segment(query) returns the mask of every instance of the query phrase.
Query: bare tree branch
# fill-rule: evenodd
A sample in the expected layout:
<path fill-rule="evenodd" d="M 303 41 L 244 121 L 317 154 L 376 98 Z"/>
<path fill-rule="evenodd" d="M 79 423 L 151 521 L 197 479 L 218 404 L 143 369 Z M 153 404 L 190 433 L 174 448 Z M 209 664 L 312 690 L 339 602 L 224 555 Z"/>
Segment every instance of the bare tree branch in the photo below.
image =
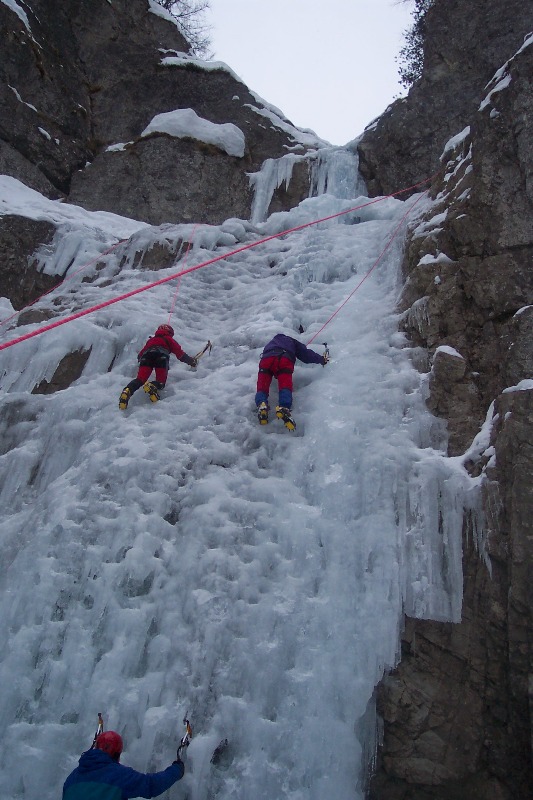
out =
<path fill-rule="evenodd" d="M 181 31 L 189 43 L 194 54 L 204 58 L 212 58 L 210 33 L 211 27 L 205 18 L 205 12 L 209 10 L 210 6 L 209 0 L 157 0 L 157 2 L 175 18 Z"/>
<path fill-rule="evenodd" d="M 405 41 L 397 59 L 400 82 L 408 89 L 421 78 L 424 56 L 425 18 L 430 7 L 434 4 L 435 0 L 397 0 L 397 3 L 415 2 L 412 14 L 414 21 L 412 26 L 404 32 Z"/>

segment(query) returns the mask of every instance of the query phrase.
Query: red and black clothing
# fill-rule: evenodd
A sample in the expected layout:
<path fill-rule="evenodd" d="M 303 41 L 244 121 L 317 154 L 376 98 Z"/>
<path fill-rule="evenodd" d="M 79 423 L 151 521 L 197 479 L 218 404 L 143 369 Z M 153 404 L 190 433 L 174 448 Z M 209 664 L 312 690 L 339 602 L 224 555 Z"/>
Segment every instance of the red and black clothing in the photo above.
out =
<path fill-rule="evenodd" d="M 155 378 L 154 385 L 159 389 L 164 388 L 167 379 L 170 359 L 170 355 L 174 354 L 179 360 L 191 366 L 195 366 L 195 362 L 170 335 L 157 332 L 146 343 L 140 351 L 138 355 L 139 367 L 137 377 L 126 386 L 132 394 L 140 388 L 149 378 L 153 370 L 155 370 Z"/>
<path fill-rule="evenodd" d="M 324 364 L 324 357 L 304 345 L 295 339 L 283 334 L 277 334 L 265 347 L 260 359 L 255 400 L 257 407 L 262 402 L 268 403 L 268 398 L 271 382 L 273 377 L 277 378 L 279 393 L 279 405 L 290 410 L 292 406 L 292 394 L 293 384 L 292 377 L 296 359 L 306 363 Z"/>

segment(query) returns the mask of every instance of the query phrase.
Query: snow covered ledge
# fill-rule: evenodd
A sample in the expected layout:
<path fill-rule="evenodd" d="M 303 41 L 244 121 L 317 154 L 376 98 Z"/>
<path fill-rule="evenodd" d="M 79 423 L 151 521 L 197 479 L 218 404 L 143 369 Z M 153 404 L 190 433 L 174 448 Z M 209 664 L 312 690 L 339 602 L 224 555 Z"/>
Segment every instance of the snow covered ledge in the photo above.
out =
<path fill-rule="evenodd" d="M 192 108 L 185 108 L 159 114 L 155 116 L 141 134 L 141 138 L 156 133 L 163 133 L 178 138 L 192 138 L 205 143 L 214 145 L 231 156 L 243 158 L 245 150 L 245 138 L 243 133 L 238 127 L 231 123 L 216 124 L 198 116 Z"/>

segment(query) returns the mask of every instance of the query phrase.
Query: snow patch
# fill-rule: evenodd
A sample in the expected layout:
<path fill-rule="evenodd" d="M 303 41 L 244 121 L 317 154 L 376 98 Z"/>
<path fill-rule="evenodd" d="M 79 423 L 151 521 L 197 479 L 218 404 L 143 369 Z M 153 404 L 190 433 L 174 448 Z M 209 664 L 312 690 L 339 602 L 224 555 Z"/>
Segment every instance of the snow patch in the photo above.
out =
<path fill-rule="evenodd" d="M 0 1 L 18 16 L 23 23 L 29 33 L 31 34 L 31 30 L 28 18 L 26 13 L 16 0 L 0 0 Z"/>
<path fill-rule="evenodd" d="M 442 353 L 464 360 L 464 357 L 454 348 L 450 346 L 446 345 L 438 346 L 435 351 L 435 355 Z"/>
<path fill-rule="evenodd" d="M 487 106 L 491 104 L 493 99 L 494 95 L 503 90 L 509 86 L 511 82 L 511 75 L 507 74 L 493 87 L 485 98 L 481 103 L 478 110 L 483 111 Z"/>
<path fill-rule="evenodd" d="M 19 101 L 34 111 L 38 113 L 39 113 L 36 107 L 31 104 L 24 101 L 21 96 L 17 90 L 17 89 L 12 86 L 8 85 L 11 90 L 12 90 Z"/>
<path fill-rule="evenodd" d="M 159 50 L 163 53 L 172 53 L 172 55 L 164 55 L 161 60 L 162 65 L 168 67 L 179 67 L 181 68 L 189 66 L 206 71 L 223 71 L 228 73 L 238 82 L 244 84 L 243 80 L 225 63 L 221 61 L 207 61 L 183 52 L 166 50 Z"/>
<path fill-rule="evenodd" d="M 121 143 L 117 143 L 110 145 L 106 148 L 106 152 L 117 152 L 124 151 L 128 146 L 133 144 L 133 140 L 129 142 Z"/>
<path fill-rule="evenodd" d="M 141 134 L 142 138 L 154 133 L 165 133 L 171 136 L 179 138 L 189 137 L 216 146 L 225 151 L 228 155 L 243 158 L 245 150 L 245 137 L 241 130 L 231 123 L 216 124 L 198 116 L 193 109 L 187 108 L 159 114 L 155 116 Z"/>
<path fill-rule="evenodd" d="M 511 393 L 521 391 L 528 391 L 533 390 L 533 379 L 524 379 L 514 386 L 508 387 L 504 389 L 502 393 Z"/>
<path fill-rule="evenodd" d="M 459 145 L 463 143 L 468 136 L 469 136 L 471 131 L 470 126 L 466 126 L 461 132 L 457 134 L 447 141 L 444 147 L 443 152 L 440 157 L 441 162 L 445 158 L 447 154 L 456 149 Z"/>
<path fill-rule="evenodd" d="M 441 252 L 435 255 L 427 254 L 422 257 L 418 263 L 418 266 L 423 266 L 439 264 L 450 264 L 455 263 L 445 254 Z"/>

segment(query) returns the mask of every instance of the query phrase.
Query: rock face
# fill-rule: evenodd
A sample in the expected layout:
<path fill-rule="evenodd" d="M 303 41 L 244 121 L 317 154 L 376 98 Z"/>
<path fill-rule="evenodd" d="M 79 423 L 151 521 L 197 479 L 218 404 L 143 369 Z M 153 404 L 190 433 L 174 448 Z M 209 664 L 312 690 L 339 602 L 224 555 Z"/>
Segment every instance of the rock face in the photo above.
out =
<path fill-rule="evenodd" d="M 463 618 L 460 624 L 407 619 L 403 638 L 401 663 L 396 671 L 384 679 L 379 690 L 378 709 L 384 721 L 384 741 L 370 795 L 377 800 L 507 800 L 531 797 L 531 738 L 530 693 L 532 621 L 532 586 L 531 575 L 533 528 L 531 509 L 531 488 L 533 477 L 533 399 L 531 390 L 502 394 L 496 403 L 497 419 L 492 438 L 496 464 L 488 469 L 484 497 L 488 520 L 487 565 L 483 562 L 471 536 L 465 537 Z"/>
<path fill-rule="evenodd" d="M 200 66 L 172 18 L 153 0 L 73 0 L 67 4 L 57 0 L 35 0 L 30 4 L 0 3 L 0 69 L 4 80 L 0 82 L 0 175 L 12 176 L 49 198 L 65 200 L 93 211 L 108 211 L 155 225 L 186 222 L 218 224 L 231 217 L 249 219 L 253 200 L 248 174 L 260 171 L 263 162 L 293 152 L 303 155 L 315 143 L 312 136 L 304 135 L 305 146 L 294 138 L 297 129 L 257 99 L 226 65 L 214 63 Z M 38 271 L 32 254 L 55 235 L 52 227 L 26 218 L 11 217 L 0 222 L 0 249 L 5 267 L 0 274 L 0 295 L 8 297 L 16 309 L 23 307 L 59 281 Z M 193 137 L 180 138 L 164 132 L 141 136 L 154 117 L 177 109 L 192 109 L 203 125 L 232 126 L 245 138 L 243 154 L 229 154 L 222 144 L 210 144 Z M 309 170 L 299 169 L 299 179 L 292 181 L 288 192 L 280 188 L 273 198 L 272 210 L 284 210 L 299 202 L 309 193 Z"/>
<path fill-rule="evenodd" d="M 73 0 L 66 5 L 59 0 L 35 0 L 25 10 L 0 2 L 0 33 L 2 37 L 0 101 L 4 110 L 0 122 L 0 172 L 16 177 L 51 198 L 63 197 L 90 210 L 107 210 L 154 224 L 194 221 L 217 224 L 230 217 L 248 218 L 252 201 L 247 173 L 258 171 L 266 158 L 276 158 L 295 148 L 305 153 L 305 148 L 293 139 L 289 122 L 273 115 L 224 64 L 203 69 L 188 54 L 188 45 L 167 13 L 153 0 Z M 229 155 L 224 149 L 195 139 L 158 134 L 142 139 L 141 135 L 155 115 L 191 107 L 201 119 L 217 125 L 232 123 L 245 135 L 244 155 Z M 121 143 L 125 149 L 107 149 Z"/>
<path fill-rule="evenodd" d="M 483 88 L 507 59 L 518 50 L 532 26 L 533 4 L 531 0 L 472 0 L 468 3 L 463 0 L 437 0 L 427 13 L 423 73 L 419 82 L 410 90 L 408 98 L 395 101 L 378 120 L 365 132 L 359 145 L 360 169 L 372 194 L 386 194 L 414 184 L 434 174 L 439 169 L 439 158 L 447 140 L 470 124 L 483 95 Z"/>
<path fill-rule="evenodd" d="M 406 282 L 401 296 L 402 326 L 416 346 L 427 349 L 430 364 L 428 406 L 448 423 L 450 456 L 465 454 L 486 418 L 490 424 L 490 447 L 464 460 L 472 475 L 482 475 L 485 539 L 480 543 L 465 523 L 463 550 L 464 593 L 462 622 L 455 624 L 407 618 L 400 664 L 379 686 L 378 707 L 384 723 L 383 741 L 370 791 L 371 800 L 508 800 L 533 796 L 533 774 L 530 684 L 533 671 L 532 629 L 533 497 L 531 486 L 533 463 L 533 189 L 533 36 L 522 46 L 521 30 L 531 25 L 533 5 L 510 12 L 508 4 L 436 1 L 432 9 L 426 60 L 429 72 L 399 108 L 390 109 L 361 147 L 381 164 L 372 179 L 385 190 L 419 177 L 450 137 L 463 131 L 449 146 L 442 163 L 446 167 L 431 188 L 432 207 L 411 231 L 404 262 Z M 488 54 L 500 57 L 496 76 L 478 74 L 476 64 L 486 67 L 486 52 L 476 61 L 485 33 L 478 17 L 479 34 L 464 51 L 466 62 L 461 66 L 457 48 L 473 23 L 458 24 L 467 15 L 475 18 L 483 6 L 488 28 L 502 15 L 521 33 L 513 45 L 509 27 Z M 449 52 L 438 45 L 452 9 L 457 14 Z M 427 127 L 430 106 L 437 120 L 447 107 L 451 118 L 437 130 Z M 390 173 L 386 167 L 395 152 L 398 161 Z M 465 92 L 459 91 L 459 75 L 465 75 Z M 479 80 L 476 95 L 470 82 L 477 73 Z M 412 141 L 410 159 L 400 151 Z M 451 76 L 449 90 L 443 89 L 447 74 Z M 415 125 L 415 117 L 423 106 L 427 107 Z"/>
<path fill-rule="evenodd" d="M 32 255 L 40 245 L 48 243 L 52 238 L 56 228 L 49 223 L 12 215 L 0 216 L 0 261 L 2 265 L 0 280 L 0 291 L 3 296 L 9 298 L 14 308 L 18 309 L 30 303 L 60 282 L 58 277 L 44 274 L 37 269 Z"/>

